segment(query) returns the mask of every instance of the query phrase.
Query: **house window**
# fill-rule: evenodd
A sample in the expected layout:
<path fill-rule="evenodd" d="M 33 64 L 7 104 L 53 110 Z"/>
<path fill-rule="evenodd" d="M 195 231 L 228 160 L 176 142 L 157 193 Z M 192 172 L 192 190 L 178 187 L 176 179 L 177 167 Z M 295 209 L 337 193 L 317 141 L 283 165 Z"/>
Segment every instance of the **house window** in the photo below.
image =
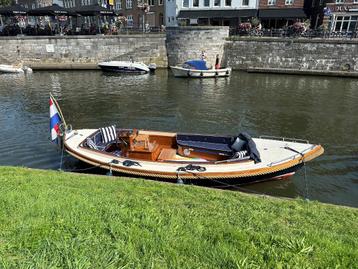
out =
<path fill-rule="evenodd" d="M 210 5 L 210 0 L 204 0 L 204 7 L 209 7 Z"/>
<path fill-rule="evenodd" d="M 249 4 L 249 0 L 242 0 L 242 6 L 248 6 Z"/>
<path fill-rule="evenodd" d="M 336 0 L 336 4 L 340 4 L 344 3 L 344 0 Z"/>
<path fill-rule="evenodd" d="M 214 6 L 220 6 L 221 4 L 221 0 L 214 0 Z"/>
<path fill-rule="evenodd" d="M 170 23 L 170 17 L 169 15 L 167 19 L 168 23 Z"/>
<path fill-rule="evenodd" d="M 159 5 L 163 5 L 163 0 L 159 0 Z"/>
<path fill-rule="evenodd" d="M 199 7 L 199 0 L 193 0 L 193 7 Z"/>
<path fill-rule="evenodd" d="M 183 0 L 183 7 L 189 7 L 189 0 Z"/>
<path fill-rule="evenodd" d="M 127 15 L 127 26 L 129 27 L 133 27 L 133 15 Z"/>
<path fill-rule="evenodd" d="M 132 7 L 132 0 L 126 0 L 126 7 L 127 9 L 131 9 Z M 132 22 L 133 20 L 133 16 L 131 15 L 128 16 L 132 16 Z"/>
<path fill-rule="evenodd" d="M 268 5 L 271 6 L 276 5 L 276 0 L 268 0 Z"/>
<path fill-rule="evenodd" d="M 148 3 L 150 6 L 154 6 L 155 4 L 155 0 L 149 0 Z"/>
<path fill-rule="evenodd" d="M 122 5 L 120 4 L 122 4 L 121 0 L 116 0 L 115 5 L 115 9 L 117 10 L 121 10 L 122 9 Z"/>
<path fill-rule="evenodd" d="M 231 6 L 232 2 L 232 0 L 225 0 L 225 6 Z"/>
<path fill-rule="evenodd" d="M 285 5 L 292 5 L 294 1 L 295 0 L 285 0 Z"/>
<path fill-rule="evenodd" d="M 333 26 L 334 31 L 339 32 L 353 32 L 355 31 L 357 26 L 358 16 L 336 16 Z"/>

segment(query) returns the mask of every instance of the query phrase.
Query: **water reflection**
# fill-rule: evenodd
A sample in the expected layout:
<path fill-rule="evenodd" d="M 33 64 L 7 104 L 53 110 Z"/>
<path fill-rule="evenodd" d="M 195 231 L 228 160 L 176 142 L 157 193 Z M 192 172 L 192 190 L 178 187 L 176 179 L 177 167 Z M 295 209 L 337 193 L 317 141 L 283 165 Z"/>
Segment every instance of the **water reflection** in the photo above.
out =
<path fill-rule="evenodd" d="M 57 169 L 59 165 L 59 155 L 54 146 L 49 142 L 48 120 L 48 95 L 50 91 L 58 98 L 67 121 L 77 128 L 94 128 L 113 123 L 123 127 L 186 132 L 228 134 L 236 134 L 245 129 L 254 136 L 264 134 L 300 138 L 304 138 L 323 145 L 326 151 L 324 155 L 307 165 L 308 198 L 329 202 L 358 206 L 358 154 L 358 126 L 357 121 L 358 81 L 353 79 L 256 74 L 234 72 L 232 78 L 208 79 L 181 79 L 175 78 L 165 70 L 158 70 L 156 75 L 130 76 L 116 75 L 107 75 L 101 72 L 35 72 L 30 76 L 0 75 L 0 134 L 2 138 L 0 146 L 0 165 L 21 165 L 39 168 Z M 294 197 L 306 194 L 306 185 L 303 170 L 290 180 L 269 182 L 246 186 L 252 190 L 280 196 Z M 80 164 L 71 157 L 66 157 L 66 168 L 71 169 Z"/>

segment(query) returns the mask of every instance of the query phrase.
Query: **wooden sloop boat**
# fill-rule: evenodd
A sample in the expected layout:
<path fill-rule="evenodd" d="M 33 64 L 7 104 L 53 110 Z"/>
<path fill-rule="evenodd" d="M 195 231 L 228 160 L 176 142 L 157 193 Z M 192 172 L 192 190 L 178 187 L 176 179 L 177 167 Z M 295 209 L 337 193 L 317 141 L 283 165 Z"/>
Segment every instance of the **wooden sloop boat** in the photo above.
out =
<path fill-rule="evenodd" d="M 166 132 L 116 128 L 112 126 L 107 128 L 70 130 L 66 131 L 63 136 L 64 148 L 72 156 L 88 164 L 124 174 L 169 181 L 189 181 L 194 184 L 212 185 L 225 184 L 238 184 L 292 176 L 304 163 L 321 155 L 324 151 L 322 146 L 308 143 L 308 141 L 269 137 L 252 138 L 248 135 L 243 133 L 236 137 L 232 136 L 222 136 L 191 134 L 185 134 Z"/>
<path fill-rule="evenodd" d="M 174 76 L 177 77 L 201 78 L 203 78 L 227 77 L 231 75 L 232 69 L 230 68 L 213 69 L 209 69 L 206 65 L 206 61 L 202 60 L 192 60 L 186 62 L 181 66 L 170 66 Z"/>

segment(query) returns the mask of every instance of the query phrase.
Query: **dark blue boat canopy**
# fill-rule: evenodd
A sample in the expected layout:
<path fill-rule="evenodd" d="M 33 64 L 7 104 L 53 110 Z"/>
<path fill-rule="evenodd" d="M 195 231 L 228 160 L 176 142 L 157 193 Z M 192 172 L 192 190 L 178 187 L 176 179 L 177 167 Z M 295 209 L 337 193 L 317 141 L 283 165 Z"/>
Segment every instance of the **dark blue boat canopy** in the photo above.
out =
<path fill-rule="evenodd" d="M 190 69 L 203 70 L 208 70 L 207 66 L 206 65 L 206 61 L 202 60 L 190 60 L 185 62 L 183 67 L 186 68 Z"/>

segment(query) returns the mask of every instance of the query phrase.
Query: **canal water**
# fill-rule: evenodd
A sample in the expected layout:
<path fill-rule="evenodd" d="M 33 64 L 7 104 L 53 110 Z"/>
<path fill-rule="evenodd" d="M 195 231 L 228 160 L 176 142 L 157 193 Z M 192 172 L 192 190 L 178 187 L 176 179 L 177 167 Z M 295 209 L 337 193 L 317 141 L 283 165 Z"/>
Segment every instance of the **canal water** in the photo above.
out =
<path fill-rule="evenodd" d="M 118 75 L 106 75 L 98 71 L 46 72 L 35 72 L 30 75 L 0 75 L 0 165 L 10 165 L 49 169 L 58 169 L 60 164 L 60 154 L 49 140 L 49 92 L 53 93 L 58 100 L 68 123 L 72 124 L 74 128 L 96 128 L 112 124 L 123 127 L 169 131 L 221 134 L 236 134 L 245 130 L 253 136 L 267 135 L 306 139 L 313 143 L 321 143 L 325 149 L 324 155 L 306 165 L 306 177 L 303 169 L 288 180 L 274 181 L 243 186 L 249 191 L 288 197 L 307 196 L 311 200 L 358 207 L 358 79 L 262 74 L 251 74 L 236 72 L 230 78 L 197 80 L 175 78 L 166 70 L 158 70 L 156 75 L 128 76 Z M 69 156 L 65 156 L 64 169 L 69 170 L 84 167 L 81 163 Z"/>

